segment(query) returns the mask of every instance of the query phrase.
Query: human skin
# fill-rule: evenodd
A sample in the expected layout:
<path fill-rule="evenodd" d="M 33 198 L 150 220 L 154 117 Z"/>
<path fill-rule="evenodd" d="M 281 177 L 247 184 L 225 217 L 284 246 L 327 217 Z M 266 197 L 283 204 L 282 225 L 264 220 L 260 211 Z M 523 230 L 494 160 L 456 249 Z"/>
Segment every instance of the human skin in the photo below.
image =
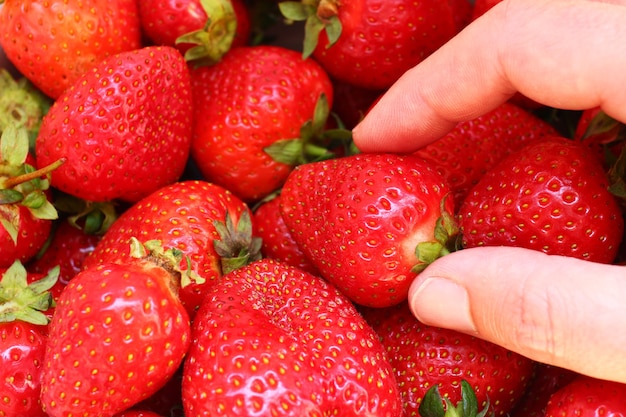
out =
<path fill-rule="evenodd" d="M 597 106 L 616 119 L 626 122 L 626 27 L 626 1 L 538 0 L 504 0 L 428 58 L 402 76 L 382 97 L 353 131 L 355 144 L 364 152 L 411 152 L 441 137 L 461 121 L 472 119 L 493 109 L 518 92 L 540 103 L 560 109 L 580 110 Z M 626 383 L 626 267 L 600 264 L 518 248 L 490 247 L 461 250 L 438 259 L 416 278 L 409 293 L 409 302 L 416 317 L 425 323 L 470 333 L 542 362 L 566 368 L 595 377 Z"/>

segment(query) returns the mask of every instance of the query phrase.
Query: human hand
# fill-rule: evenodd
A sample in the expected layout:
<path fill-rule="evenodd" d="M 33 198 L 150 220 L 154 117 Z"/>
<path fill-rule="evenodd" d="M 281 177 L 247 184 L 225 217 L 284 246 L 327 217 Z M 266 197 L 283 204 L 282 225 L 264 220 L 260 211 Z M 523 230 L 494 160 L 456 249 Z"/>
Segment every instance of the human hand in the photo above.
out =
<path fill-rule="evenodd" d="M 538 102 L 561 109 L 583 109 L 598 106 L 617 120 L 626 121 L 626 97 L 621 93 L 626 86 L 626 31 L 621 22 L 626 20 L 626 1 L 529 0 L 511 1 L 505 0 L 469 26 L 456 37 L 398 80 L 353 131 L 356 145 L 364 152 L 411 152 L 439 138 L 461 121 L 472 119 L 494 108 L 518 92 Z M 573 370 L 592 376 L 626 383 L 626 334 L 622 331 L 626 326 L 626 270 L 624 266 L 604 265 L 517 248 L 492 247 L 463 250 L 440 258 L 418 276 L 411 288 L 409 300 L 416 317 L 425 323 L 454 329 L 473 334 L 539 361 Z"/>

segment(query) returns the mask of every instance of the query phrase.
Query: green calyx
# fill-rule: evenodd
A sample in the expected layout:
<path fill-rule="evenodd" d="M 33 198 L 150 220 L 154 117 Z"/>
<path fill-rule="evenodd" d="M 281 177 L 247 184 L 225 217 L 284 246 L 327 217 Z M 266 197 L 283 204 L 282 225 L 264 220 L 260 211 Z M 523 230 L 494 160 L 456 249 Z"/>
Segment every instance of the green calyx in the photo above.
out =
<path fill-rule="evenodd" d="M 455 407 L 447 397 L 442 399 L 437 385 L 435 385 L 428 390 L 421 401 L 418 412 L 421 417 L 483 417 L 494 414 L 489 412 L 489 401 L 481 411 L 478 410 L 478 404 L 476 396 L 472 387 L 466 380 L 461 380 L 461 390 L 462 398 Z"/>
<path fill-rule="evenodd" d="M 342 29 L 341 23 L 337 15 L 339 6 L 338 0 L 303 0 L 301 1 L 287 1 L 279 3 L 279 8 L 284 17 L 289 21 L 305 21 L 305 28 L 302 57 L 305 59 L 312 55 L 317 46 L 320 33 L 325 30 L 329 42 L 327 47 L 331 47 L 339 39 Z"/>
<path fill-rule="evenodd" d="M 29 152 L 29 144 L 28 133 L 25 127 L 12 123 L 5 127 L 0 138 L 0 224 L 12 238 L 13 242 L 17 244 L 18 229 L 20 222 L 19 206 L 26 207 L 35 218 L 47 220 L 54 220 L 58 218 L 58 214 L 55 208 L 46 196 L 46 192 L 50 187 L 49 174 L 64 163 L 66 159 L 61 159 L 41 169 L 36 169 L 26 162 Z"/>
<path fill-rule="evenodd" d="M 353 152 L 351 131 L 342 127 L 339 122 L 340 127 L 336 129 L 326 129 L 326 124 L 331 113 L 328 99 L 325 94 L 321 94 L 317 102 L 312 119 L 303 124 L 300 130 L 300 137 L 289 139 L 279 140 L 266 147 L 264 151 L 276 161 L 292 166 L 334 158 L 337 149 L 342 148 L 342 154 L 346 155 Z"/>
<path fill-rule="evenodd" d="M 95 202 L 84 200 L 57 190 L 54 205 L 57 210 L 65 214 L 69 223 L 78 229 L 83 230 L 85 234 L 103 235 L 118 217 L 117 207 L 115 201 L 99 202 Z"/>
<path fill-rule="evenodd" d="M 51 105 L 52 101 L 38 90 L 24 77 L 15 80 L 7 70 L 0 68 L 0 134 L 10 125 L 24 127 L 27 133 L 31 150 L 34 149 L 34 143 L 40 127 L 43 116 L 47 112 Z"/>
<path fill-rule="evenodd" d="M 203 28 L 183 35 L 176 40 L 176 44 L 193 44 L 194 46 L 187 50 L 185 54 L 185 60 L 198 66 L 205 65 L 212 65 L 220 61 L 223 55 L 230 50 L 232 44 L 235 37 L 237 26 L 237 18 L 230 0 L 199 0 L 208 17 L 206 24 Z"/>
<path fill-rule="evenodd" d="M 434 241 L 422 242 L 417 245 L 415 252 L 418 262 L 411 270 L 415 273 L 420 273 L 429 265 L 437 259 L 452 252 L 457 250 L 459 245 L 459 227 L 453 215 L 445 209 L 445 203 L 447 196 L 445 196 L 440 203 L 441 216 L 437 219 L 434 231 Z"/>
<path fill-rule="evenodd" d="M 261 249 L 262 241 L 260 238 L 253 236 L 252 223 L 250 214 L 246 211 L 244 211 L 235 225 L 228 211 L 224 222 L 218 221 L 214 221 L 214 226 L 220 238 L 214 240 L 214 247 L 216 252 L 220 258 L 222 274 L 226 274 L 257 260 L 261 259 Z"/>
<path fill-rule="evenodd" d="M 56 283 L 58 279 L 60 269 L 58 266 L 52 269 L 42 278 L 28 285 L 27 272 L 20 260 L 16 261 L 5 271 L 0 280 L 0 322 L 8 322 L 19 320 L 38 325 L 46 325 L 49 321 L 44 312 L 55 304 L 49 291 Z"/>
<path fill-rule="evenodd" d="M 170 286 L 175 287 L 179 285 L 183 288 L 192 283 L 202 284 L 207 281 L 192 269 L 189 257 L 184 255 L 179 249 L 175 248 L 165 249 L 160 240 L 153 239 L 142 243 L 137 238 L 132 237 L 130 241 L 130 253 L 131 257 L 147 262 L 164 269 L 169 272 L 172 276 L 178 278 L 177 282 L 172 282 Z"/>

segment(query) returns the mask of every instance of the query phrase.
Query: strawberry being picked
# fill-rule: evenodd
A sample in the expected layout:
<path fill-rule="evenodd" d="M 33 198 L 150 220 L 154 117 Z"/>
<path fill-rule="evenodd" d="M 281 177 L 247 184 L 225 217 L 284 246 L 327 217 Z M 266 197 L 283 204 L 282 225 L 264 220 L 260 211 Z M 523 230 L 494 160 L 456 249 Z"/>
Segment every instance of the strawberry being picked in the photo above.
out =
<path fill-rule="evenodd" d="M 83 74 L 107 57 L 122 52 L 136 49 L 141 46 L 141 35 L 137 4 L 135 0 L 2 0 L 0 10 L 0 44 L 7 56 L 19 71 L 41 90 L 51 98 L 56 99 Z"/>
<path fill-rule="evenodd" d="M 182 254 L 174 250 L 164 250 L 155 240 L 141 244 L 136 239 L 133 243 L 133 258 L 124 264 L 103 264 L 85 269 L 71 280 L 60 295 L 53 318 L 49 326 L 49 333 L 43 364 L 41 400 L 45 411 L 51 417 L 78 415 L 85 417 L 112 416 L 131 407 L 160 389 L 172 376 L 181 364 L 190 342 L 190 323 L 188 315 L 177 294 L 181 278 L 189 272 L 178 268 Z"/>
<path fill-rule="evenodd" d="M 48 164 L 63 157 L 67 159 L 66 164 L 51 175 L 52 186 L 66 193 L 88 201 L 108 201 L 117 199 L 133 203 L 161 187 L 177 180 L 183 174 L 189 154 L 191 137 L 191 96 L 189 72 L 186 64 L 178 49 L 165 46 L 141 48 L 109 57 L 84 74 L 57 99 L 43 120 L 36 142 L 36 157 L 39 164 Z"/>
<path fill-rule="evenodd" d="M 470 191 L 459 211 L 459 225 L 462 231 L 462 247 L 493 246 L 514 246 L 537 250 L 549 254 L 569 256 L 600 263 L 611 263 L 615 258 L 622 240 L 624 227 L 621 209 L 616 199 L 608 190 L 609 180 L 600 162 L 587 148 L 574 141 L 555 136 L 528 145 L 504 159 L 496 166 L 487 172 Z"/>
<path fill-rule="evenodd" d="M 470 335 L 446 329 L 426 325 L 418 321 L 409 309 L 408 302 L 382 309 L 362 308 L 361 313 L 377 333 L 386 351 L 388 359 L 392 365 L 402 396 L 406 415 L 417 415 L 423 399 L 430 387 L 438 386 L 439 392 L 453 403 L 461 400 L 460 382 L 463 378 L 474 389 L 480 409 L 488 405 L 490 412 L 497 416 L 507 416 L 525 392 L 533 373 L 534 362 L 529 359 L 502 347 Z"/>
<path fill-rule="evenodd" d="M 215 66 L 203 66 L 192 69 L 191 76 L 194 95 L 194 130 L 191 148 L 192 156 L 204 178 L 229 190 L 246 202 L 258 201 L 280 187 L 294 165 L 326 155 L 326 150 L 318 147 L 304 136 L 324 127 L 325 119 L 319 120 L 315 117 L 318 103 L 323 95 L 327 109 L 332 107 L 333 90 L 328 75 L 313 59 L 303 60 L 296 51 L 276 46 L 260 45 L 235 48 L 231 50 Z"/>
<path fill-rule="evenodd" d="M 387 89 L 405 72 L 423 60 L 457 33 L 457 24 L 449 1 L 435 0 L 417 1 L 409 0 L 353 0 L 349 1 L 329 0 L 286 1 L 279 4 L 285 17 L 295 21 L 306 20 L 303 50 L 303 57 L 313 56 L 328 72 L 332 77 L 344 82 L 371 89 Z"/>
<path fill-rule="evenodd" d="M 384 307 L 399 303 L 406 298 L 409 286 L 419 271 L 435 259 L 449 252 L 453 247 L 456 225 L 453 217 L 454 205 L 448 185 L 432 164 L 414 155 L 376 154 L 359 154 L 350 156 L 300 165 L 290 174 L 281 192 L 281 211 L 284 221 L 297 244 L 323 277 L 331 282 L 358 304 L 375 307 Z"/>
<path fill-rule="evenodd" d="M 183 403 L 186 415 L 195 417 L 218 415 L 243 416 L 294 416 L 303 417 L 326 416 L 370 416 L 401 417 L 402 409 L 397 385 L 383 349 L 374 332 L 359 314 L 352 303 L 333 286 L 321 278 L 271 259 L 262 259 L 225 275 L 207 296 L 195 319 L 192 330 L 192 343 L 184 365 L 183 382 Z"/>

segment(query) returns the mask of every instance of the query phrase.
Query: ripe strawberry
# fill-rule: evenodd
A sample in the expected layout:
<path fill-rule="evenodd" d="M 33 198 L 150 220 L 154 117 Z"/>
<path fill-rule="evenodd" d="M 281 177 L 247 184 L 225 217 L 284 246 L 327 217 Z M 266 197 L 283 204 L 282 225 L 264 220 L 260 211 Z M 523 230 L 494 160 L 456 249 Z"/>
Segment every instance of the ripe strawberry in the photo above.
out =
<path fill-rule="evenodd" d="M 136 2 L 132 0 L 54 0 L 50 1 L 26 0 L 4 0 L 0 12 L 0 44 L 8 57 L 20 72 L 51 98 L 56 99 L 85 72 L 89 70 L 106 57 L 125 51 L 136 49 L 141 46 L 139 17 Z"/>
<path fill-rule="evenodd" d="M 441 394 L 455 403 L 461 399 L 459 385 L 462 379 L 466 380 L 474 390 L 481 409 L 489 401 L 491 411 L 497 416 L 506 416 L 523 395 L 532 376 L 534 361 L 499 346 L 473 336 L 446 329 L 425 325 L 415 318 L 408 307 L 408 303 L 404 302 L 392 307 L 381 309 L 362 308 L 362 314 L 377 333 L 386 351 L 387 357 L 391 363 L 402 395 L 406 415 L 416 415 L 422 399 L 430 387 L 437 385 Z"/>
<path fill-rule="evenodd" d="M 279 194 L 261 204 L 254 210 L 253 218 L 254 234 L 260 238 L 262 243 L 261 250 L 263 257 L 274 259 L 299 268 L 314 275 L 319 275 L 317 268 L 312 264 L 297 245 L 285 223 L 280 212 L 280 204 L 281 198 Z"/>
<path fill-rule="evenodd" d="M 165 249 L 175 248 L 181 251 L 188 259 L 189 267 L 202 277 L 205 281 L 183 282 L 179 296 L 192 319 L 205 294 L 208 287 L 214 284 L 225 271 L 238 267 L 247 262 L 259 258 L 260 241 L 252 236 L 251 212 L 247 205 L 224 188 L 208 182 L 190 180 L 175 183 L 161 188 L 132 206 L 122 213 L 102 237 L 93 251 L 84 261 L 84 268 L 90 268 L 98 264 L 109 263 L 127 263 L 131 258 L 130 243 L 134 237 L 143 240 L 159 240 Z"/>
<path fill-rule="evenodd" d="M 36 144 L 36 156 L 39 164 L 48 164 L 62 157 L 67 157 L 67 163 L 52 174 L 52 186 L 64 192 L 89 201 L 106 201 L 118 199 L 133 203 L 162 186 L 176 181 L 183 173 L 188 157 L 191 138 L 191 94 L 188 68 L 179 52 L 172 47 L 147 47 L 113 56 L 101 62 L 82 76 L 57 100 L 44 118 Z"/>
<path fill-rule="evenodd" d="M 600 163 L 588 150 L 575 142 L 561 137 L 551 137 L 527 146 L 503 160 L 486 174 L 470 192 L 459 210 L 459 224 L 462 230 L 462 247 L 491 246 L 515 246 L 538 250 L 550 254 L 570 256 L 601 263 L 611 263 L 616 256 L 623 234 L 623 222 L 621 210 L 615 198 L 608 191 L 608 179 Z"/>
<path fill-rule="evenodd" d="M 116 415 L 113 417 L 162 417 L 161 415 L 151 411 L 133 410 L 129 410 Z"/>
<path fill-rule="evenodd" d="M 531 382 L 523 397 L 517 405 L 511 415 L 513 417 L 544 417 L 547 404 L 552 394 L 575 379 L 579 375 L 575 372 L 570 370 L 540 363 L 536 363 L 534 373 Z"/>
<path fill-rule="evenodd" d="M 251 24 L 248 8 L 243 0 L 213 0 L 209 1 L 191 0 L 180 1 L 176 0 L 163 1 L 151 0 L 139 0 L 138 3 L 142 27 L 148 38 L 158 45 L 165 45 L 178 48 L 185 56 L 186 60 L 195 62 L 204 60 L 208 58 L 211 62 L 217 62 L 229 49 L 248 44 L 251 31 Z"/>
<path fill-rule="evenodd" d="M 560 389 L 552 395 L 546 408 L 545 417 L 585 417 L 608 416 L 620 417 L 626 415 L 626 384 L 610 381 L 606 381 L 584 376 L 580 376 Z"/>
<path fill-rule="evenodd" d="M 44 248 L 44 251 L 37 255 L 32 261 L 27 264 L 27 269 L 34 273 L 43 273 L 58 265 L 60 269 L 59 282 L 65 285 L 77 274 L 81 271 L 85 257 L 93 251 L 102 236 L 95 234 L 88 234 L 83 230 L 72 225 L 67 219 L 56 221 L 50 240 Z"/>
<path fill-rule="evenodd" d="M 154 393 L 172 377 L 187 351 L 190 339 L 190 320 L 177 295 L 178 280 L 185 272 L 176 269 L 180 261 L 175 251 L 165 251 L 147 241 L 145 247 L 140 244 L 133 245 L 138 257 L 124 264 L 104 264 L 84 270 L 72 279 L 60 296 L 55 313 L 49 327 L 49 337 L 44 358 L 41 399 L 45 411 L 52 417 L 73 415 L 90 416 L 111 416 L 125 410 Z"/>
<path fill-rule="evenodd" d="M 326 0 L 322 1 L 287 1 L 280 4 L 281 11 L 289 20 L 306 20 L 303 57 L 313 56 L 328 72 L 333 78 L 362 87 L 374 89 L 386 89 L 406 71 L 420 62 L 451 38 L 457 33 L 457 24 L 448 1 L 433 0 L 418 2 L 410 0 L 389 0 L 382 2 L 375 0 L 359 0 L 349 1 Z"/>
<path fill-rule="evenodd" d="M 5 268 L 11 265 L 16 259 L 24 263 L 33 258 L 45 243 L 51 231 L 52 221 L 58 217 L 57 211 L 49 200 L 49 182 L 46 175 L 61 164 L 64 160 L 54 161 L 50 165 L 41 170 L 36 169 L 36 162 L 29 150 L 28 132 L 25 126 L 16 127 L 13 123 L 4 129 L 0 138 L 0 268 Z"/>
<path fill-rule="evenodd" d="M 303 60 L 297 52 L 281 47 L 263 45 L 259 46 L 235 48 L 225 55 L 219 63 L 211 67 L 197 67 L 191 71 L 192 85 L 194 92 L 194 111 L 195 124 L 191 150 L 192 156 L 203 176 L 208 180 L 230 190 L 246 202 L 257 201 L 279 188 L 295 164 L 300 163 L 311 147 L 307 142 L 290 140 L 301 138 L 301 127 L 314 119 L 316 106 L 321 95 L 325 95 L 328 102 L 328 107 L 332 107 L 332 86 L 328 77 L 321 67 L 311 59 Z M 289 153 L 287 158 L 279 158 L 270 152 L 269 146 L 279 147 L 279 154 Z M 294 148 L 284 149 L 288 145 Z"/>
<path fill-rule="evenodd" d="M 397 386 L 376 336 L 346 297 L 324 280 L 295 268 L 271 259 L 264 259 L 236 270 L 224 276 L 206 298 L 194 321 L 192 332 L 193 342 L 184 366 L 183 385 L 183 402 L 186 416 L 203 416 L 225 414 L 243 416 L 320 416 L 324 415 L 361 416 L 400 416 L 402 409 Z"/>
<path fill-rule="evenodd" d="M 29 284 L 26 271 L 20 262 L 16 261 L 8 268 L 2 271 L 2 277 L 0 281 L 0 340 L 0 417 L 46 417 L 39 400 L 41 385 L 40 379 L 45 348 L 48 322 L 47 315 L 53 299 L 48 290 L 56 283 L 58 268 Z"/>
<path fill-rule="evenodd" d="M 479 180 L 484 174 L 506 156 L 518 150 L 532 141 L 548 136 L 557 135 L 557 130 L 548 123 L 529 112 L 511 103 L 504 103 L 495 109 L 474 119 L 460 123 L 444 137 L 418 150 L 416 154 L 433 163 L 444 177 L 452 189 L 455 201 L 455 207 L 460 207 L 468 192 Z"/>
<path fill-rule="evenodd" d="M 290 174 L 281 192 L 281 212 L 285 223 L 300 248 L 322 276 L 334 284 L 354 302 L 364 305 L 382 307 L 399 303 L 406 298 L 410 284 L 417 273 L 431 261 L 448 251 L 446 245 L 455 232 L 453 199 L 446 197 L 451 190 L 432 165 L 417 156 L 384 154 L 358 154 L 351 156 L 300 165 Z"/>

